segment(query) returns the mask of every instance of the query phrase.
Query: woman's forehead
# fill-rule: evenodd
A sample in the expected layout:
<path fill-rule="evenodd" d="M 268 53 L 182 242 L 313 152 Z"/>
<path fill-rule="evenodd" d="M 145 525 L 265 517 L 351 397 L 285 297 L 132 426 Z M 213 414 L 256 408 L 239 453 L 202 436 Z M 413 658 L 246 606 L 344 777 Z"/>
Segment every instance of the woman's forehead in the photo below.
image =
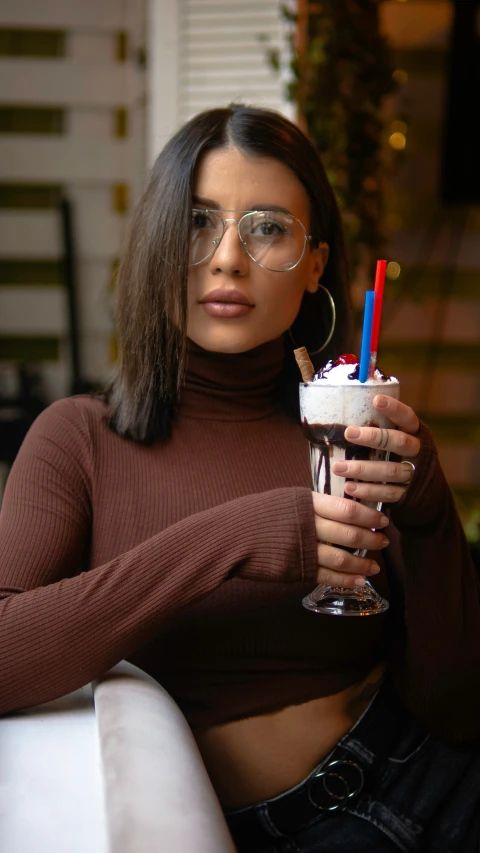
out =
<path fill-rule="evenodd" d="M 272 157 L 262 157 L 245 153 L 236 148 L 229 147 L 209 151 L 204 154 L 198 166 L 194 188 L 194 194 L 197 200 L 202 199 L 209 205 L 225 209 L 247 209 L 264 208 L 269 206 L 284 207 L 299 217 L 309 213 L 309 200 L 305 188 L 292 170 L 280 161 Z"/>

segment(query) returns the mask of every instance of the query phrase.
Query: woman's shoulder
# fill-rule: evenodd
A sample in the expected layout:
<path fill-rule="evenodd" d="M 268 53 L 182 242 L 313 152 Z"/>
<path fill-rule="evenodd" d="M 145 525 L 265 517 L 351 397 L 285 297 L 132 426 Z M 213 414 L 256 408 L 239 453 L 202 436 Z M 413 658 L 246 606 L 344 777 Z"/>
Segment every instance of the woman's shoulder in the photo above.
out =
<path fill-rule="evenodd" d="M 41 414 L 48 418 L 64 417 L 68 419 L 98 421 L 108 418 L 108 406 L 100 396 L 96 396 L 89 394 L 81 394 L 73 396 L 65 397 L 52 402 Z"/>
<path fill-rule="evenodd" d="M 69 443 L 76 435 L 79 440 L 88 441 L 99 431 L 109 431 L 109 417 L 108 406 L 101 398 L 90 395 L 77 395 L 56 400 L 41 412 L 30 431 L 37 435 L 60 438 L 62 434 Z"/>

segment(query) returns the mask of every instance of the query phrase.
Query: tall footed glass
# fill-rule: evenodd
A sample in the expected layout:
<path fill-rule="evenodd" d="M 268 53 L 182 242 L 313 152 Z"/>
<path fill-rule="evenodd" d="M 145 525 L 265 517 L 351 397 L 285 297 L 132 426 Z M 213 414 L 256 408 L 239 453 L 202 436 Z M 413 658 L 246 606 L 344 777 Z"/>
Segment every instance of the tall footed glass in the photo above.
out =
<path fill-rule="evenodd" d="M 347 460 L 382 460 L 390 458 L 384 450 L 364 447 L 347 442 L 344 435 L 346 427 L 350 425 L 379 427 L 388 429 L 395 428 L 394 424 L 380 414 L 373 406 L 373 398 L 380 393 L 399 398 L 399 382 L 392 377 L 383 383 L 369 380 L 365 383 L 335 384 L 320 381 L 300 383 L 300 408 L 303 430 L 309 441 L 313 490 L 317 492 L 353 499 L 351 495 L 344 493 L 345 478 L 336 475 L 332 470 L 332 462 Z M 380 613 L 388 609 L 388 602 L 378 594 L 367 579 L 364 587 L 349 588 L 320 585 L 302 600 L 303 606 L 315 612 L 344 616 L 366 616 Z M 367 505 L 381 510 L 382 504 L 361 501 Z M 364 558 L 366 551 L 356 550 L 354 554 Z"/>

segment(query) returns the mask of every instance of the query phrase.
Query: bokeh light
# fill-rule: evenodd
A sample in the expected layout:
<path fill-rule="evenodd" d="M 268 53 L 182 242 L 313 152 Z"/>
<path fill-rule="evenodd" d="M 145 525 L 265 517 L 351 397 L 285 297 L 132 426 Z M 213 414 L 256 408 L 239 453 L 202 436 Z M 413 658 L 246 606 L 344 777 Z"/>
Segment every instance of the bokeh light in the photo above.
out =
<path fill-rule="evenodd" d="M 404 84 L 408 82 L 408 73 L 403 69 L 397 69 L 393 72 L 392 76 L 395 81 L 400 84 Z"/>
<path fill-rule="evenodd" d="M 403 150 L 406 146 L 406 139 L 405 134 L 398 132 L 392 134 L 389 138 L 389 142 L 390 146 L 396 150 Z"/>
<path fill-rule="evenodd" d="M 386 276 L 391 280 L 395 280 L 399 278 L 401 274 L 401 267 L 399 263 L 394 261 L 392 261 L 387 264 L 386 271 Z"/>

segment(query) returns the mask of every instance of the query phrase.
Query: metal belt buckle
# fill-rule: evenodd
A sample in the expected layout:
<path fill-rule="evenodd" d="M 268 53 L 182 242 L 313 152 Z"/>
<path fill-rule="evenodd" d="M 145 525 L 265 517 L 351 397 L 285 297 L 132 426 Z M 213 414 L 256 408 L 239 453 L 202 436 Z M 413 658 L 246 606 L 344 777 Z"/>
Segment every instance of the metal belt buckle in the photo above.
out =
<path fill-rule="evenodd" d="M 364 780 L 364 774 L 362 769 L 356 762 L 349 760 L 335 760 L 330 762 L 311 779 L 308 789 L 308 797 L 311 804 L 320 811 L 335 811 L 344 808 L 350 799 L 358 795 L 363 788 Z"/>

